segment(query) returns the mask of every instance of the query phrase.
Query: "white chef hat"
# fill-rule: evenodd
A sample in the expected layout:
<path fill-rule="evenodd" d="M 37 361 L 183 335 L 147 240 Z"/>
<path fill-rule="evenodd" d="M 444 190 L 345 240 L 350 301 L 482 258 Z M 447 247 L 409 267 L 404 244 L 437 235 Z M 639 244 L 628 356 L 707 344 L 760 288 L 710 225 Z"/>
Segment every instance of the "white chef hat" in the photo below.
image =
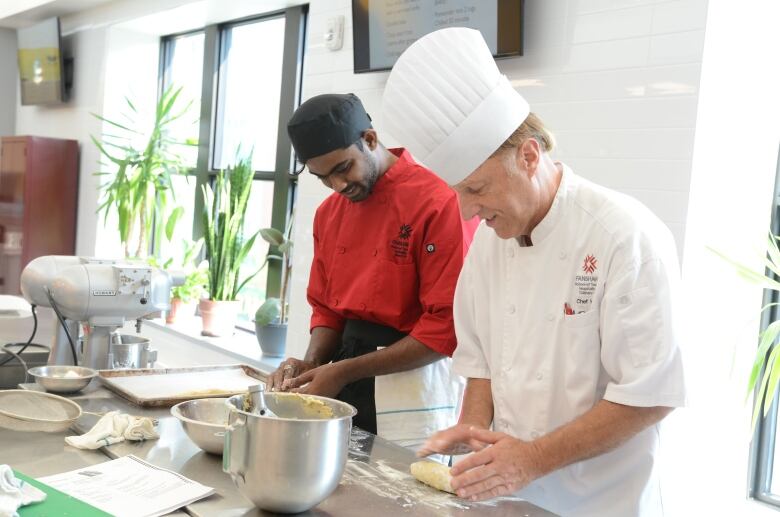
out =
<path fill-rule="evenodd" d="M 446 28 L 426 35 L 408 47 L 395 64 L 385 87 L 382 111 L 383 128 L 391 134 L 419 160 L 450 184 L 457 184 L 482 164 L 519 127 L 529 114 L 529 105 L 498 69 L 490 51 L 479 31 L 465 28 Z"/>

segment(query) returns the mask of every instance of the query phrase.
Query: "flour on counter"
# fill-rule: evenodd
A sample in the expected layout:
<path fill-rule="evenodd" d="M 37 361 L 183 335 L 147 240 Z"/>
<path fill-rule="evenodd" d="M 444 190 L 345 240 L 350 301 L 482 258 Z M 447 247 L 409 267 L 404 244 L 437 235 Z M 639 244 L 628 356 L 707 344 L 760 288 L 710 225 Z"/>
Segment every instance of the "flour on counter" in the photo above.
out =
<path fill-rule="evenodd" d="M 522 499 L 514 496 L 503 496 L 480 502 L 467 501 L 451 494 L 434 489 L 416 480 L 411 474 L 390 466 L 385 460 L 378 460 L 375 464 L 371 464 L 349 458 L 342 481 L 347 484 L 358 485 L 376 496 L 393 499 L 405 508 L 409 508 L 420 505 L 438 510 L 449 509 L 466 510 L 488 506 L 494 507 L 503 501 L 522 501 Z"/>

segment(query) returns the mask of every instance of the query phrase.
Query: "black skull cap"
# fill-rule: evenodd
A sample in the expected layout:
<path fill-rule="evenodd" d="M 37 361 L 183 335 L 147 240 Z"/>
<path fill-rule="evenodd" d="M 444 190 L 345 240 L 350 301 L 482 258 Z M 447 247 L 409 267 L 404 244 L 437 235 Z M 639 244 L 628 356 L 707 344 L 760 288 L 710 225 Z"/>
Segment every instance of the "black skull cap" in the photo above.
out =
<path fill-rule="evenodd" d="M 310 159 L 338 149 L 344 149 L 356 142 L 365 130 L 371 128 L 371 119 L 366 112 L 359 98 L 350 92 L 349 94 L 324 94 L 313 97 L 299 106 L 287 124 L 287 131 L 299 161 L 305 163 Z"/>

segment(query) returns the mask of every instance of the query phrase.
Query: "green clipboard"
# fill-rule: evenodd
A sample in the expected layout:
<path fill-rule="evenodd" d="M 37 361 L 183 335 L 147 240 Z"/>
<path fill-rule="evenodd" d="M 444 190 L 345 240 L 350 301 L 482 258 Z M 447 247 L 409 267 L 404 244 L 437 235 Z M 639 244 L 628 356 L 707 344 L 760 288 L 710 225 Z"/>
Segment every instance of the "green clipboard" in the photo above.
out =
<path fill-rule="evenodd" d="M 111 515 L 88 504 L 18 472 L 14 471 L 15 476 L 46 493 L 47 497 L 43 502 L 31 504 L 18 509 L 19 517 L 111 517 Z"/>

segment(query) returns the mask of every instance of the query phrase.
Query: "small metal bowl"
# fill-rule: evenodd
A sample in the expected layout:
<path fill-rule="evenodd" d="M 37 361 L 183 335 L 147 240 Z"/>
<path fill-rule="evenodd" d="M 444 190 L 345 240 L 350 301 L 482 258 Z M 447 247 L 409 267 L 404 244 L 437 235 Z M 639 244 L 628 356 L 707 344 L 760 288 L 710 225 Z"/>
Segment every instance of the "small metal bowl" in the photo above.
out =
<path fill-rule="evenodd" d="M 207 398 L 187 401 L 179 403 L 171 408 L 171 414 L 180 421 L 185 432 L 192 441 L 200 448 L 209 453 L 222 455 L 224 444 L 224 436 L 226 431 L 230 409 L 226 403 L 227 398 Z"/>
<path fill-rule="evenodd" d="M 72 393 L 77 392 L 85 388 L 98 373 L 96 370 L 84 367 L 65 365 L 52 365 L 30 368 L 27 373 L 33 377 L 37 383 L 49 392 L 64 393 Z"/>

